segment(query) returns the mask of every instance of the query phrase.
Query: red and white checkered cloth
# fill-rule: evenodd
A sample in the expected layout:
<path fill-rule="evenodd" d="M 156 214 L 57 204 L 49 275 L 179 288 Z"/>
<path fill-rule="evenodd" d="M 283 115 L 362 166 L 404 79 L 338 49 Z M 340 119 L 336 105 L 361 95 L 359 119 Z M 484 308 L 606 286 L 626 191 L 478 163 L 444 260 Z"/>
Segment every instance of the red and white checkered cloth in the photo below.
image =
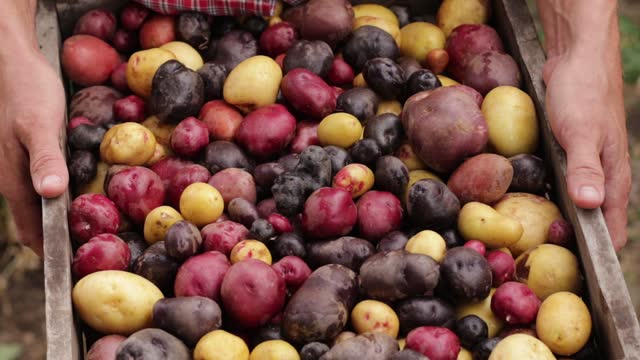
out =
<path fill-rule="evenodd" d="M 255 15 L 264 16 L 270 16 L 274 13 L 276 5 L 276 0 L 134 0 L 151 9 L 159 13 L 166 14 L 174 14 L 186 11 L 196 11 L 212 15 L 221 16 Z M 282 0 L 289 5 L 298 5 L 306 0 Z"/>

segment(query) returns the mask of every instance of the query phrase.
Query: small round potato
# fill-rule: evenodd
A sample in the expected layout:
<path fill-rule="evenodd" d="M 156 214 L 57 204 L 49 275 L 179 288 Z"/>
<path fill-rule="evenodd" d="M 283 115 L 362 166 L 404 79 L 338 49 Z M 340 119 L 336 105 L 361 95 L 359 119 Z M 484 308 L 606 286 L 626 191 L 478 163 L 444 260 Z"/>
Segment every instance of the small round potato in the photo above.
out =
<path fill-rule="evenodd" d="M 220 193 L 212 186 L 206 183 L 193 183 L 185 188 L 180 198 L 179 205 L 181 213 L 185 219 L 195 224 L 196 226 L 201 227 L 214 222 L 222 215 L 224 207 L 224 202 Z"/>
<path fill-rule="evenodd" d="M 182 215 L 176 210 L 169 206 L 160 206 L 148 213 L 145 219 L 144 226 L 144 237 L 148 244 L 152 244 L 158 241 L 163 241 L 169 228 L 175 223 L 183 219 Z"/>
<path fill-rule="evenodd" d="M 492 288 L 489 295 L 481 302 L 459 306 L 456 310 L 457 318 L 460 319 L 468 315 L 475 315 L 484 320 L 488 327 L 488 337 L 491 338 L 497 336 L 504 326 L 504 322 L 493 313 L 491 309 L 491 303 L 493 295 L 497 289 Z"/>
<path fill-rule="evenodd" d="M 424 230 L 411 237 L 405 246 L 405 250 L 412 253 L 427 255 L 434 259 L 438 263 L 442 261 L 446 253 L 446 243 L 442 236 L 436 232 L 431 230 Z"/>
<path fill-rule="evenodd" d="M 543 342 L 532 336 L 524 334 L 515 334 L 506 337 L 500 341 L 491 353 L 488 360 L 505 360 L 518 359 L 541 360 L 554 360 L 556 359 L 551 351 Z"/>
<path fill-rule="evenodd" d="M 241 241 L 234 246 L 231 251 L 230 258 L 232 265 L 243 260 L 252 258 L 258 260 L 262 261 L 270 265 L 272 264 L 272 257 L 270 252 L 266 245 L 258 240 L 254 240 L 250 239 Z"/>
<path fill-rule="evenodd" d="M 581 298 L 570 292 L 558 292 L 548 297 L 541 305 L 536 320 L 536 331 L 540 339 L 556 354 L 565 356 L 569 356 L 574 354 L 584 347 L 590 336 L 592 328 L 592 320 L 588 308 Z"/>
<path fill-rule="evenodd" d="M 425 169 L 426 167 L 422 160 L 418 157 L 413 148 L 409 143 L 404 143 L 396 150 L 395 155 L 397 157 L 406 165 L 409 171 Z"/>
<path fill-rule="evenodd" d="M 334 113 L 324 118 L 320 123 L 317 130 L 318 139 L 322 146 L 327 146 L 331 145 L 341 147 L 345 149 L 349 148 L 360 139 L 363 133 L 363 128 L 359 120 L 353 115 L 346 113 Z"/>
<path fill-rule="evenodd" d="M 171 135 L 177 124 L 167 123 L 163 123 L 155 116 L 150 116 L 144 120 L 141 124 L 151 131 L 155 137 L 157 143 L 166 146 L 170 146 Z"/>
<path fill-rule="evenodd" d="M 350 192 L 353 198 L 358 198 L 372 188 L 374 184 L 374 173 L 367 166 L 360 164 L 350 164 L 338 171 L 333 180 L 333 187 L 342 188 Z"/>
<path fill-rule="evenodd" d="M 367 84 L 365 80 L 364 81 L 364 76 L 361 72 L 354 77 L 353 83 L 353 87 L 367 87 Z"/>
<path fill-rule="evenodd" d="M 460 85 L 460 83 L 446 76 L 442 75 L 437 75 L 437 76 L 441 83 L 443 87 L 453 86 L 456 85 Z"/>
<path fill-rule="evenodd" d="M 281 340 L 268 340 L 257 345 L 250 354 L 250 360 L 300 360 L 300 356 L 294 347 L 285 341 Z"/>
<path fill-rule="evenodd" d="M 194 360 L 249 360 L 249 350 L 245 342 L 239 337 L 223 330 L 215 330 L 208 333 L 199 340 L 194 350 Z"/>
<path fill-rule="evenodd" d="M 382 302 L 373 300 L 365 300 L 358 303 L 353 309 L 351 313 L 351 322 L 356 332 L 359 334 L 370 332 L 383 332 L 396 339 L 399 331 L 399 318 L 391 307 Z"/>
<path fill-rule="evenodd" d="M 387 113 L 391 113 L 398 116 L 402 113 L 402 104 L 396 100 L 385 100 L 387 101 L 383 101 L 379 102 L 377 109 L 376 115 L 379 115 Z"/>
<path fill-rule="evenodd" d="M 157 69 L 164 63 L 170 60 L 176 60 L 175 55 L 171 52 L 167 50 L 159 48 L 144 50 L 132 54 L 127 64 L 126 75 L 127 83 L 132 92 L 141 97 L 147 98 L 151 95 L 152 81 Z"/>
<path fill-rule="evenodd" d="M 414 22 L 405 26 L 400 30 L 401 36 L 400 47 L 400 51 L 403 56 L 409 56 L 425 66 L 427 55 L 431 50 L 438 49 L 444 49 L 446 38 L 443 32 L 438 26 L 425 22 Z"/>
<path fill-rule="evenodd" d="M 420 169 L 415 170 L 411 170 L 409 173 L 409 180 L 407 184 L 405 192 L 404 197 L 405 204 L 408 203 L 408 196 L 410 188 L 417 182 L 421 180 L 430 179 L 435 180 L 442 181 L 438 176 L 431 172 L 426 170 Z"/>
<path fill-rule="evenodd" d="M 100 154 L 103 161 L 109 164 L 117 164 L 122 165 L 137 166 L 145 164 L 154 154 L 156 147 L 156 139 L 152 132 L 142 125 L 134 122 L 129 122 L 116 125 L 107 131 L 100 146 Z"/>
<path fill-rule="evenodd" d="M 129 335 L 152 325 L 152 314 L 154 303 L 164 297 L 161 291 L 152 283 L 143 277 L 124 271 L 109 270 L 92 273 L 79 280 L 74 287 L 72 293 L 73 304 L 81 319 L 95 330 L 105 334 L 114 334 Z"/>
<path fill-rule="evenodd" d="M 172 41 L 161 46 L 159 48 L 167 50 L 174 54 L 177 60 L 181 63 L 186 67 L 194 71 L 199 70 L 203 65 L 203 60 L 199 53 L 192 47 L 188 44 L 184 42 L 176 41 Z"/>

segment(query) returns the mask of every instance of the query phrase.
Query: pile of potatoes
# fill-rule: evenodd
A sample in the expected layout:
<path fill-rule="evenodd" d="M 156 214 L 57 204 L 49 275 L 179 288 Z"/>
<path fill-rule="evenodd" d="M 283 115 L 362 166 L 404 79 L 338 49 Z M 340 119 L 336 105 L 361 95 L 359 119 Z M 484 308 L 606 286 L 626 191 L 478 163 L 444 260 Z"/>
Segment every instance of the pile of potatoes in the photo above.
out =
<path fill-rule="evenodd" d="M 90 360 L 244 360 L 301 360 L 395 359 L 468 360 L 596 358 L 590 314 L 582 298 L 584 286 L 570 225 L 548 195 L 552 189 L 543 159 L 538 158 L 539 130 L 533 100 L 522 90 L 520 69 L 489 22 L 490 6 L 482 0 L 384 1 L 311 0 L 294 8 L 278 2 L 273 16 L 215 17 L 193 12 L 162 16 L 132 2 L 115 12 L 93 9 L 78 19 L 73 35 L 65 39 L 61 56 L 64 73 L 77 90 L 70 100 L 68 132 L 69 162 L 74 198 L 69 211 L 69 228 L 75 251 L 73 305 L 77 315 L 87 327 Z"/>

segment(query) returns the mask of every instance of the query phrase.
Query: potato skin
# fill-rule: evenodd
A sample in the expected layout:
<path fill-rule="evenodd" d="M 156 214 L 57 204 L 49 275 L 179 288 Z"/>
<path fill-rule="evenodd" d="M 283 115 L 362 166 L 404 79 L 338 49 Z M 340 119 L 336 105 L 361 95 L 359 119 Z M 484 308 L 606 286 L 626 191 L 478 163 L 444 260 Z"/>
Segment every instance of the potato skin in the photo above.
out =
<path fill-rule="evenodd" d="M 315 341 L 327 341 L 336 337 L 342 330 L 348 321 L 350 311 L 355 304 L 357 293 L 356 273 L 346 267 L 335 264 L 330 264 L 322 267 L 313 272 L 301 287 L 291 298 L 283 313 L 282 323 L 284 337 L 294 343 L 303 344 Z"/>
<path fill-rule="evenodd" d="M 449 179 L 447 185 L 451 191 L 455 194 L 463 205 L 469 202 L 474 201 L 490 204 L 498 200 L 506 193 L 513 178 L 513 168 L 510 163 L 509 160 L 499 155 L 486 153 L 474 156 L 463 163 L 455 170 Z"/>
<path fill-rule="evenodd" d="M 428 256 L 420 254 L 411 254 L 402 249 L 393 251 L 378 253 L 368 258 L 360 268 L 360 287 L 364 294 L 373 299 L 388 302 L 400 300 L 413 295 L 421 295 L 436 288 L 440 273 L 438 264 Z"/>
<path fill-rule="evenodd" d="M 118 349 L 115 360 L 127 360 L 131 359 L 142 360 L 187 360 L 191 359 L 190 350 L 178 339 L 172 335 L 160 329 L 152 328 L 148 328 L 139 331 L 133 334 L 122 343 Z"/>
<path fill-rule="evenodd" d="M 489 0 L 444 0 L 436 15 L 437 24 L 443 31 L 445 36 L 449 36 L 456 27 L 463 24 L 479 24 L 486 23 L 490 14 L 491 6 Z"/>
<path fill-rule="evenodd" d="M 68 38 L 64 41 L 61 57 L 62 66 L 67 76 L 73 81 L 84 86 L 99 85 L 105 82 L 109 79 L 112 72 L 120 63 L 120 59 L 118 54 L 115 49 L 102 40 L 94 36 L 88 35 L 75 35 Z"/>
<path fill-rule="evenodd" d="M 448 250 L 440 266 L 441 274 L 441 278 L 438 285 L 438 289 L 455 303 L 477 302 L 487 297 L 490 293 L 492 282 L 492 273 L 489 265 L 485 258 L 475 250 L 464 247 L 459 247 Z"/>
<path fill-rule="evenodd" d="M 312 268 L 317 268 L 329 264 L 339 264 L 352 270 L 357 271 L 365 260 L 375 253 L 375 249 L 373 245 L 366 240 L 357 237 L 345 236 L 334 240 L 319 242 L 315 242 L 310 244 L 307 249 L 307 261 Z"/>
<path fill-rule="evenodd" d="M 399 346 L 396 340 L 384 333 L 377 332 L 367 333 L 342 341 L 331 348 L 328 352 L 321 356 L 319 360 L 347 360 L 356 359 L 379 360 L 386 360 L 399 351 Z"/>
<path fill-rule="evenodd" d="M 224 359 L 245 360 L 249 360 L 249 350 L 244 340 L 237 336 L 223 330 L 215 330 L 210 332 L 200 339 L 194 350 L 193 357 L 194 360 L 215 360 Z"/>
<path fill-rule="evenodd" d="M 555 353 L 559 355 L 569 356 L 574 354 L 584 347 L 588 341 L 592 330 L 592 320 L 588 308 L 581 298 L 570 292 L 558 292 L 545 299 L 539 310 L 536 321 L 536 331 L 540 339 Z"/>
<path fill-rule="evenodd" d="M 418 181 L 409 188 L 407 199 L 407 211 L 414 225 L 422 228 L 435 229 L 439 230 L 448 228 L 454 225 L 460 211 L 460 202 L 453 192 L 450 191 L 445 184 L 438 180 L 428 179 Z"/>
<path fill-rule="evenodd" d="M 531 359 L 532 360 L 554 360 L 556 359 L 551 351 L 543 342 L 532 336 L 524 334 L 515 334 L 506 337 L 499 342 L 490 355 L 489 360 Z"/>
<path fill-rule="evenodd" d="M 282 15 L 282 19 L 293 24 L 299 32 L 302 38 L 309 40 L 322 40 L 333 46 L 348 36 L 353 27 L 354 19 L 354 11 L 348 0 L 311 0 L 304 5 L 291 8 Z"/>
<path fill-rule="evenodd" d="M 68 116 L 71 118 L 83 116 L 90 120 L 93 124 L 103 126 L 101 125 L 112 124 L 116 122 L 113 110 L 114 103 L 123 97 L 121 93 L 111 87 L 103 86 L 91 86 L 80 90 L 73 95 L 69 107 L 70 111 Z"/>
<path fill-rule="evenodd" d="M 396 303 L 395 310 L 400 322 L 400 333 L 404 335 L 416 328 L 422 326 L 435 326 L 453 328 L 456 320 L 456 316 L 455 309 L 448 303 L 436 297 L 429 297 L 418 296 L 408 298 Z"/>
<path fill-rule="evenodd" d="M 154 325 L 164 330 L 169 332 L 183 340 L 187 345 L 191 347 L 195 346 L 199 339 L 207 333 L 217 329 L 222 325 L 221 310 L 217 303 L 211 299 L 199 296 L 191 296 L 189 297 L 181 297 L 162 299 L 155 303 L 153 310 L 153 319 Z"/>
<path fill-rule="evenodd" d="M 471 87 L 478 91 L 483 96 L 495 88 L 501 86 L 509 86 L 518 88 L 521 83 L 521 75 L 517 64 L 511 56 L 498 51 L 487 51 L 472 57 L 467 63 L 462 80 L 463 84 Z"/>

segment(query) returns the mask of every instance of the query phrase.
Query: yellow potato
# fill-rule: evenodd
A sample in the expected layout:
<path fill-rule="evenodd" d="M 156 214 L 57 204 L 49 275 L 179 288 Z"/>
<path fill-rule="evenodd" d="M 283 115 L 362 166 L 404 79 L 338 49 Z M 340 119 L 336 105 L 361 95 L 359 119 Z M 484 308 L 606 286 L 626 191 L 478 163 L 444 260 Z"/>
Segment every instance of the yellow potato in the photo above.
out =
<path fill-rule="evenodd" d="M 406 165 L 409 171 L 425 169 L 426 167 L 422 160 L 418 157 L 413 148 L 409 143 L 404 143 L 396 150 L 395 155 L 397 157 Z"/>
<path fill-rule="evenodd" d="M 577 294 L 581 293 L 583 280 L 580 272 L 578 259 L 572 252 L 565 248 L 554 244 L 542 244 L 520 255 L 516 260 L 516 280 L 525 284 L 542 300 L 555 293 L 561 291 L 572 292 Z"/>
<path fill-rule="evenodd" d="M 249 350 L 245 342 L 239 337 L 223 330 L 215 330 L 208 333 L 199 340 L 194 350 L 194 360 L 249 360 Z"/>
<path fill-rule="evenodd" d="M 367 25 L 376 27 L 386 32 L 393 37 L 397 44 L 400 48 L 401 43 L 400 29 L 398 25 L 383 18 L 372 16 L 362 16 L 355 19 L 353 30 L 355 30 L 363 26 Z"/>
<path fill-rule="evenodd" d="M 223 86 L 223 96 L 225 101 L 230 104 L 235 106 L 245 113 L 250 112 L 258 108 L 275 103 L 283 75 L 280 66 L 272 59 L 266 56 L 258 55 L 249 58 L 243 61 L 234 68 L 229 74 Z M 259 91 L 255 90 L 259 84 Z"/>
<path fill-rule="evenodd" d="M 509 86 L 500 86 L 487 93 L 482 104 L 482 112 L 487 122 L 489 133 L 489 143 L 497 154 L 509 157 L 525 153 L 534 153 L 539 146 L 539 131 L 535 108 L 532 100 L 527 93 L 515 87 Z"/>
<path fill-rule="evenodd" d="M 180 197 L 179 204 L 180 212 L 184 218 L 199 227 L 215 222 L 223 214 L 224 204 L 222 196 L 213 186 L 205 183 L 193 183 L 185 188 Z"/>
<path fill-rule="evenodd" d="M 254 348 L 250 355 L 250 360 L 300 360 L 300 356 L 294 347 L 288 343 L 282 340 L 269 340 L 261 343 Z"/>
<path fill-rule="evenodd" d="M 359 73 L 354 77 L 353 84 L 354 87 L 367 87 L 367 84 L 362 73 Z"/>
<path fill-rule="evenodd" d="M 362 4 L 354 6 L 353 5 L 354 15 L 356 19 L 361 17 L 368 16 L 379 18 L 389 22 L 395 26 L 399 26 L 399 21 L 395 13 L 386 7 L 376 4 Z"/>
<path fill-rule="evenodd" d="M 278 16 L 272 16 L 268 21 L 268 26 L 272 26 L 277 24 L 283 22 L 282 18 L 281 18 Z"/>
<path fill-rule="evenodd" d="M 152 132 L 156 139 L 157 143 L 166 146 L 170 146 L 170 141 L 171 135 L 177 124 L 167 123 L 163 123 L 155 116 L 150 116 L 141 123 L 144 126 Z"/>
<path fill-rule="evenodd" d="M 92 328 L 104 334 L 114 334 L 129 335 L 139 330 L 152 326 L 152 311 L 155 303 L 164 297 L 161 291 L 150 281 L 138 275 L 124 271 L 108 270 L 95 272 L 80 279 L 74 287 L 72 293 L 73 306 L 82 320 Z"/>
<path fill-rule="evenodd" d="M 400 339 L 397 340 L 399 347 L 399 349 L 402 350 L 405 348 L 406 344 L 406 339 L 404 338 Z"/>
<path fill-rule="evenodd" d="M 95 177 L 89 182 L 79 187 L 75 193 L 79 195 L 92 193 L 106 195 L 104 187 L 105 178 L 109 168 L 109 165 L 102 161 L 97 162 L 97 172 Z"/>
<path fill-rule="evenodd" d="M 113 164 L 135 166 L 143 165 L 153 156 L 156 148 L 156 142 L 155 137 L 152 132 L 142 125 L 134 122 L 128 122 L 119 124 L 114 126 L 106 132 L 100 146 L 100 151 L 101 159 L 108 164 Z"/>
<path fill-rule="evenodd" d="M 396 100 L 384 100 L 386 101 L 381 101 L 378 105 L 376 114 L 379 115 L 386 113 L 391 113 L 400 116 L 402 112 L 402 104 Z"/>
<path fill-rule="evenodd" d="M 427 255 L 434 259 L 438 263 L 442 261 L 446 253 L 446 243 L 442 236 L 431 230 L 424 230 L 411 237 L 405 246 L 405 250 L 412 253 Z"/>
<path fill-rule="evenodd" d="M 269 250 L 264 243 L 257 240 L 250 239 L 238 242 L 232 249 L 230 255 L 230 260 L 232 264 L 239 262 L 246 259 L 254 259 L 262 261 L 270 265 L 272 264 L 272 257 Z"/>
<path fill-rule="evenodd" d="M 555 354 L 567 356 L 572 355 L 582 349 L 589 339 L 592 329 L 592 320 L 588 308 L 581 298 L 570 292 L 559 292 L 550 296 L 542 302 L 536 320 L 536 331 L 539 337 Z"/>
<path fill-rule="evenodd" d="M 516 359 L 539 360 L 557 360 L 551 351 L 543 342 L 532 336 L 524 334 L 513 334 L 501 340 L 490 354 L 489 360 L 509 360 Z"/>
<path fill-rule="evenodd" d="M 437 76 L 441 83 L 443 87 L 451 86 L 456 85 L 460 85 L 460 83 L 446 76 L 442 75 L 437 75 Z"/>
<path fill-rule="evenodd" d="M 194 71 L 196 71 L 203 66 L 203 60 L 200 54 L 192 47 L 188 44 L 184 42 L 177 41 L 172 41 L 161 46 L 159 48 L 167 50 L 174 54 L 177 60 L 181 63 L 186 67 Z"/>
<path fill-rule="evenodd" d="M 144 238 L 149 245 L 163 240 L 169 228 L 176 222 L 183 220 L 183 218 L 178 211 L 169 206 L 160 206 L 150 211 L 147 215 L 145 219 L 143 233 L 144 231 Z"/>
<path fill-rule="evenodd" d="M 473 360 L 472 353 L 466 349 L 461 347 L 457 357 L 457 360 Z"/>
<path fill-rule="evenodd" d="M 408 196 L 410 188 L 417 182 L 421 180 L 430 179 L 435 180 L 442 181 L 438 176 L 431 172 L 426 170 L 419 169 L 417 170 L 411 170 L 409 173 L 409 180 L 406 187 L 405 191 L 404 198 L 405 203 L 408 203 Z"/>
<path fill-rule="evenodd" d="M 139 96 L 147 98 L 151 95 L 152 80 L 158 68 L 164 63 L 170 60 L 176 60 L 175 55 L 171 52 L 167 50 L 158 48 L 154 48 L 137 52 L 131 55 L 127 64 L 126 75 L 127 83 L 132 92 Z"/>
<path fill-rule="evenodd" d="M 402 55 L 412 57 L 421 64 L 426 64 L 426 58 L 428 53 L 434 49 L 444 49 L 446 38 L 442 31 L 435 25 L 425 22 L 414 22 L 404 26 L 400 31 L 401 33 L 401 38 L 400 51 Z"/>
<path fill-rule="evenodd" d="M 518 221 L 522 224 L 524 231 L 520 239 L 516 242 L 508 246 L 514 256 L 518 256 L 527 250 L 539 245 L 547 242 L 549 237 L 549 227 L 554 221 L 562 219 L 562 215 L 557 206 L 546 198 L 526 193 L 507 193 L 499 202 L 494 205 L 495 210 L 502 215 L 507 216 Z"/>
<path fill-rule="evenodd" d="M 396 314 L 392 308 L 383 302 L 372 300 L 365 300 L 358 303 L 353 309 L 351 313 L 351 323 L 358 334 L 361 334 L 369 332 L 382 332 L 394 338 L 397 337 L 399 330 L 399 320 Z"/>
<path fill-rule="evenodd" d="M 374 184 L 374 173 L 366 165 L 354 163 L 346 166 L 338 171 L 333 180 L 332 186 L 344 189 L 344 190 L 349 191 L 354 199 L 361 196 L 372 188 Z"/>
<path fill-rule="evenodd" d="M 347 149 L 360 139 L 363 133 L 363 128 L 359 120 L 353 115 L 346 113 L 334 113 L 324 118 L 320 123 L 317 130 L 318 141 L 324 146 L 333 145 Z"/>
<path fill-rule="evenodd" d="M 511 252 L 507 247 L 502 247 L 495 250 L 501 251 L 513 257 L 512 253 Z"/>
<path fill-rule="evenodd" d="M 437 23 L 447 37 L 449 36 L 453 29 L 462 24 L 482 24 L 487 22 L 489 17 L 491 3 L 487 0 L 444 0 L 437 13 Z"/>
<path fill-rule="evenodd" d="M 497 336 L 504 326 L 504 322 L 500 319 L 496 317 L 491 309 L 491 300 L 496 289 L 492 288 L 488 297 L 481 302 L 459 306 L 456 310 L 457 318 L 460 319 L 468 315 L 475 315 L 484 320 L 488 327 L 488 337 L 491 338 Z"/>
<path fill-rule="evenodd" d="M 516 219 L 506 216 L 495 210 L 491 206 L 478 202 L 469 202 L 461 208 L 458 218 L 458 229 L 461 235 L 467 240 L 478 240 L 482 242 L 489 248 L 496 248 L 507 247 L 519 241 L 524 231 L 523 225 Z"/>

